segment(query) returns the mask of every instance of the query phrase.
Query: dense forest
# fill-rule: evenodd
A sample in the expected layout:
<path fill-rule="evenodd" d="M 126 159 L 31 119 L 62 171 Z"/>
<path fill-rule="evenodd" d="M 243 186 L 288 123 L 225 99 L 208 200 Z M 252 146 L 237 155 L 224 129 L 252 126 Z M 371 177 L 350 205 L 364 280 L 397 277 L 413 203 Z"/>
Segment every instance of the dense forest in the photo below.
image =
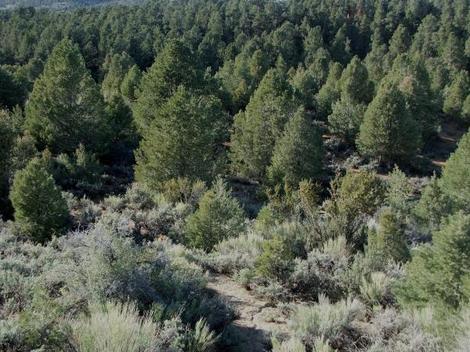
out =
<path fill-rule="evenodd" d="M 0 6 L 41 6 L 0 11 L 0 347 L 2 351 L 170 352 L 251 351 L 300 352 L 405 352 L 470 351 L 470 4 L 469 0 L 155 0 L 138 5 L 115 5 L 57 10 L 58 1 L 0 1 Z M 101 1 L 85 1 L 76 4 L 95 5 Z"/>

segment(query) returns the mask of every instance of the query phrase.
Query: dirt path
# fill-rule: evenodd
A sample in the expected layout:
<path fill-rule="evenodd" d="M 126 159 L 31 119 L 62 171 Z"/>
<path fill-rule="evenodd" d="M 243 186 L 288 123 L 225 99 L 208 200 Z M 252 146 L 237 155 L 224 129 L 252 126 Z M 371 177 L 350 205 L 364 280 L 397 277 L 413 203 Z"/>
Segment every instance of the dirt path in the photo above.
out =
<path fill-rule="evenodd" d="M 211 274 L 208 288 L 229 302 L 233 306 L 237 313 L 237 317 L 228 328 L 229 339 L 233 341 L 233 347 L 229 351 L 257 352 L 270 351 L 270 336 L 274 333 L 283 334 L 287 333 L 285 318 L 278 308 L 274 307 L 264 300 L 254 296 L 251 292 L 242 287 L 227 276 L 215 274 Z"/>

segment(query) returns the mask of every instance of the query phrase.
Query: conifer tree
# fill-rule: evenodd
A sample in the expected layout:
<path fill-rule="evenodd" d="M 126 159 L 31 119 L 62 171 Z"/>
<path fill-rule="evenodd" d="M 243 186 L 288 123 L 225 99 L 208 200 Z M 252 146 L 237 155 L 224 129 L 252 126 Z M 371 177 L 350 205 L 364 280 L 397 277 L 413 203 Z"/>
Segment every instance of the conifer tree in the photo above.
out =
<path fill-rule="evenodd" d="M 70 152 L 76 149 L 80 143 L 86 145 L 91 151 L 101 151 L 105 148 L 107 141 L 106 115 L 104 109 L 104 104 L 101 96 L 98 87 L 87 70 L 83 59 L 77 46 L 67 39 L 63 39 L 54 49 L 48 59 L 43 73 L 36 81 L 26 108 L 26 128 L 37 141 L 41 149 L 48 147 L 53 153 Z"/>
<path fill-rule="evenodd" d="M 341 97 L 350 99 L 353 103 L 361 103 L 368 104 L 372 99 L 374 90 L 373 83 L 369 80 L 367 68 L 363 65 L 357 56 L 355 56 L 342 73 L 339 83 L 339 85 L 341 92 Z"/>
<path fill-rule="evenodd" d="M 137 98 L 138 89 L 140 82 L 142 78 L 142 74 L 140 70 L 137 65 L 133 65 L 125 75 L 121 82 L 120 91 L 126 102 L 129 105 L 135 102 Z"/>
<path fill-rule="evenodd" d="M 442 177 L 442 183 L 443 191 L 448 194 L 452 202 L 457 208 L 461 208 L 470 211 L 470 131 L 463 136 L 459 142 L 457 150 L 452 154 L 446 163 Z"/>
<path fill-rule="evenodd" d="M 337 63 L 334 63 L 330 65 L 328 76 L 325 83 L 321 88 L 316 96 L 317 106 L 320 119 L 326 119 L 329 114 L 330 116 L 332 109 L 332 104 L 340 98 L 341 90 L 339 83 L 342 71 L 341 65 Z"/>
<path fill-rule="evenodd" d="M 465 290 L 465 285 L 470 279 L 470 238 L 470 215 L 459 212 L 446 219 L 439 230 L 433 232 L 433 245 L 423 245 L 414 252 L 412 260 L 406 269 L 406 277 L 395 290 L 400 303 L 411 306 L 420 307 L 431 304 L 437 308 L 444 308 L 447 314 L 449 308 L 457 309 L 462 302 L 466 302 L 470 299 L 468 290 Z"/>
<path fill-rule="evenodd" d="M 169 98 L 177 91 L 180 85 L 192 90 L 198 90 L 204 88 L 204 77 L 203 72 L 199 69 L 194 56 L 190 49 L 181 41 L 172 40 L 168 43 L 157 57 L 154 63 L 143 76 L 141 81 L 137 100 L 133 108 L 136 123 L 138 128 L 141 133 L 148 129 L 157 116 L 158 112 Z"/>
<path fill-rule="evenodd" d="M 8 197 L 8 182 L 10 170 L 10 154 L 13 147 L 14 138 L 15 136 L 10 124 L 8 112 L 4 110 L 0 110 L 0 178 L 0 204 L 3 209 L 7 209 L 4 203 Z M 0 215 L 2 212 L 0 209 Z"/>
<path fill-rule="evenodd" d="M 363 122 L 361 126 L 357 142 L 359 149 L 363 154 L 377 158 L 381 161 L 389 163 L 395 161 L 402 161 L 412 157 L 421 144 L 418 124 L 410 114 L 406 106 L 406 101 L 396 84 L 385 80 L 381 85 L 377 94 L 366 110 Z"/>
<path fill-rule="evenodd" d="M 366 105 L 362 104 L 357 104 L 353 102 L 348 98 L 342 98 L 334 103 L 332 108 L 332 112 L 328 117 L 329 130 L 334 134 L 339 136 L 349 143 L 353 144 L 359 131 L 366 109 Z"/>
<path fill-rule="evenodd" d="M 286 183 L 294 187 L 298 187 L 299 182 L 305 179 L 313 179 L 319 177 L 322 171 L 323 153 L 323 148 L 321 134 L 308 118 L 304 110 L 300 109 L 295 114 L 287 123 L 283 134 L 276 143 L 274 148 L 271 165 L 268 169 L 268 179 L 274 184 L 281 184 Z"/>
<path fill-rule="evenodd" d="M 66 202 L 60 191 L 55 184 L 52 176 L 47 170 L 42 159 L 35 158 L 29 162 L 27 166 L 15 174 L 10 196 L 15 212 L 15 221 L 18 225 L 21 233 L 26 235 L 36 242 L 43 243 L 49 239 L 54 235 L 59 235 L 65 230 L 68 217 L 68 211 Z"/>
<path fill-rule="evenodd" d="M 408 30 L 403 24 L 399 24 L 392 36 L 389 43 L 389 52 L 392 57 L 392 59 L 401 54 L 405 53 L 409 48 L 411 44 L 411 38 Z"/>
<path fill-rule="evenodd" d="M 438 108 L 435 96 L 432 91 L 430 78 L 423 62 L 419 59 L 415 60 L 406 55 L 399 55 L 394 62 L 391 70 L 386 79 L 396 82 L 406 101 L 406 104 L 411 114 L 419 124 L 420 130 L 424 140 L 428 140 L 428 138 L 437 133 L 438 125 Z"/>
<path fill-rule="evenodd" d="M 470 80 L 468 76 L 468 73 L 464 71 L 460 71 L 460 72 L 456 74 L 450 85 L 445 88 L 444 94 L 443 111 L 450 116 L 458 119 L 463 118 L 462 111 L 465 100 L 469 94 L 470 90 Z M 469 120 L 464 120 L 468 123 L 469 123 Z"/>
<path fill-rule="evenodd" d="M 209 180 L 216 174 L 223 160 L 224 151 L 222 144 L 225 140 L 227 128 L 227 119 L 219 99 L 213 96 L 198 95 L 181 86 L 180 86 L 175 93 L 157 112 L 154 119 L 144 135 L 136 154 L 136 179 L 152 188 L 159 188 L 160 182 L 179 177 L 186 177 L 192 180 L 198 179 Z"/>
<path fill-rule="evenodd" d="M 255 92 L 245 110 L 235 116 L 233 132 L 231 138 L 231 158 L 234 170 L 242 176 L 260 179 L 264 179 L 267 168 L 270 164 L 275 143 L 282 134 L 285 124 L 293 113 L 295 104 L 292 97 L 292 92 L 285 73 L 281 69 L 277 68 L 268 71 Z"/>
<path fill-rule="evenodd" d="M 397 262 L 404 262 L 408 260 L 410 256 L 409 249 L 406 242 L 405 229 L 404 224 L 399 215 L 397 215 L 391 208 L 386 208 L 380 213 L 378 227 L 379 228 L 370 230 L 368 237 L 368 252 L 382 262 L 392 261 Z"/>
<path fill-rule="evenodd" d="M 123 81 L 125 77 L 130 70 L 133 65 L 133 60 L 127 53 L 123 52 L 122 54 L 115 54 L 111 56 L 106 58 L 106 61 L 104 65 L 104 69 L 106 73 L 104 77 L 103 81 L 101 85 L 101 91 L 106 102 L 108 102 L 112 100 L 114 96 L 121 96 L 120 88 Z"/>
<path fill-rule="evenodd" d="M 232 197 L 229 190 L 224 182 L 219 177 L 216 181 L 211 189 L 205 193 L 200 201 L 198 210 L 192 215 L 189 218 L 186 225 L 187 239 L 190 245 L 194 247 L 203 249 L 210 252 L 214 246 L 221 241 L 228 238 L 237 236 L 244 229 L 244 213 L 237 200 Z"/>

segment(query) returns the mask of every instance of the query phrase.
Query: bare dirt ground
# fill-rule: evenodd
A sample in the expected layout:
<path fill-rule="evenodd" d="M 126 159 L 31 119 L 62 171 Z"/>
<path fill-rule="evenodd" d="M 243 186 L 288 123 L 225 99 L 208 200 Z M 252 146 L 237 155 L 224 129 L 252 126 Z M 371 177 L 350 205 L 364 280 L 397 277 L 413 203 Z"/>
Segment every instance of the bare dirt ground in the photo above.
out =
<path fill-rule="evenodd" d="M 249 291 L 225 275 L 211 274 L 208 288 L 232 305 L 237 313 L 237 317 L 226 330 L 229 335 L 229 339 L 234 342 L 226 349 L 229 351 L 257 352 L 270 351 L 270 338 L 272 334 L 287 335 L 287 322 L 285 317 L 279 308 L 273 306 L 267 301 L 255 296 Z"/>

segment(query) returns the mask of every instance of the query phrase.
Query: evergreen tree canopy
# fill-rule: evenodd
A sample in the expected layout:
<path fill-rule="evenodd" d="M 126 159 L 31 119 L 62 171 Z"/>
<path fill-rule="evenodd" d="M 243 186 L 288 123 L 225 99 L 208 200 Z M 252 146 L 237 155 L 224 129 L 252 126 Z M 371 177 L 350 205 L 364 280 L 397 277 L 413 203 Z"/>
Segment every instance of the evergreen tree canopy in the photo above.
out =
<path fill-rule="evenodd" d="M 194 247 L 203 249 L 206 251 L 211 251 L 215 245 L 225 239 L 236 236 L 244 229 L 244 213 L 237 200 L 232 197 L 224 182 L 219 177 L 216 181 L 211 189 L 205 193 L 200 202 L 198 210 L 188 218 L 186 226 L 187 238 L 190 245 Z"/>
<path fill-rule="evenodd" d="M 405 227 L 402 218 L 389 208 L 386 208 L 380 213 L 378 227 L 377 229 L 370 230 L 368 236 L 368 250 L 370 254 L 377 257 L 378 260 L 383 261 L 404 262 L 408 260 L 410 256 L 410 253 L 406 242 Z"/>
<path fill-rule="evenodd" d="M 470 211 L 470 132 L 467 132 L 461 139 L 456 150 L 447 161 L 443 171 L 442 182 L 443 191 L 450 196 L 451 201 L 458 207 Z"/>
<path fill-rule="evenodd" d="M 322 172 L 323 166 L 323 147 L 321 134 L 316 126 L 314 126 L 307 116 L 304 110 L 300 108 L 286 124 L 285 129 L 283 134 L 276 143 L 273 151 L 272 162 L 268 169 L 268 177 L 271 182 L 275 184 L 281 184 L 286 183 L 296 187 L 304 179 L 311 179 L 318 178 Z"/>
<path fill-rule="evenodd" d="M 151 126 L 152 122 L 157 118 L 158 112 L 169 98 L 176 92 L 181 85 L 188 89 L 197 90 L 204 88 L 204 77 L 203 72 L 199 69 L 196 59 L 188 46 L 181 41 L 174 40 L 169 42 L 157 57 L 154 63 L 143 76 L 141 82 L 137 100 L 134 109 L 135 120 L 138 128 L 142 133 Z"/>
<path fill-rule="evenodd" d="M 48 240 L 54 235 L 58 235 L 62 233 L 67 225 L 68 213 L 67 204 L 60 191 L 55 184 L 52 175 L 48 173 L 43 160 L 36 158 L 29 162 L 27 166 L 15 174 L 10 196 L 15 212 L 15 221 L 19 226 L 21 233 L 26 235 L 35 241 L 42 243 Z"/>
<path fill-rule="evenodd" d="M 234 170 L 242 176 L 264 179 L 267 168 L 270 164 L 275 143 L 282 134 L 285 124 L 292 115 L 295 105 L 290 86 L 287 81 L 286 73 L 279 69 L 271 69 L 266 74 L 251 99 L 244 112 L 241 112 L 235 116 L 233 130 L 231 138 L 231 158 Z"/>
<path fill-rule="evenodd" d="M 388 81 L 386 81 L 381 84 L 376 96 L 367 108 L 357 141 L 358 147 L 363 154 L 371 156 L 388 163 L 395 161 L 402 161 L 411 157 L 421 145 L 421 141 L 418 124 L 411 115 L 406 105 L 406 99 L 399 89 L 397 85 Z"/>
<path fill-rule="evenodd" d="M 135 168 L 137 180 L 148 185 L 153 188 L 157 188 L 161 182 L 173 178 L 186 177 L 192 180 L 198 179 L 209 180 L 216 174 L 223 160 L 224 151 L 222 144 L 225 140 L 227 128 L 227 119 L 219 99 L 213 96 L 204 96 L 190 91 L 181 85 L 175 93 L 157 112 L 154 119 L 144 135 L 136 154 L 137 163 Z"/>
<path fill-rule="evenodd" d="M 369 80 L 367 68 L 362 63 L 356 55 L 350 62 L 342 73 L 339 83 L 342 98 L 347 98 L 356 103 L 363 103 L 368 104 L 372 99 L 374 91 L 373 83 Z"/>
<path fill-rule="evenodd" d="M 63 39 L 54 49 L 48 59 L 43 74 L 34 82 L 34 87 L 26 107 L 26 127 L 41 148 L 47 148 L 56 153 L 73 151 L 82 143 L 89 149 L 95 151 L 103 151 L 107 143 L 107 133 L 106 118 L 103 101 L 98 87 L 87 70 L 83 59 L 77 46 L 67 39 Z"/>
<path fill-rule="evenodd" d="M 415 252 L 412 259 L 407 268 L 407 274 L 404 280 L 397 289 L 398 297 L 402 304 L 420 307 L 430 303 L 437 307 L 444 307 L 448 313 L 447 308 L 457 308 L 460 304 L 469 301 L 469 292 L 463 289 L 470 279 L 470 230 L 470 216 L 460 212 L 449 217 L 438 231 L 433 233 L 433 245 L 424 245 Z"/>

